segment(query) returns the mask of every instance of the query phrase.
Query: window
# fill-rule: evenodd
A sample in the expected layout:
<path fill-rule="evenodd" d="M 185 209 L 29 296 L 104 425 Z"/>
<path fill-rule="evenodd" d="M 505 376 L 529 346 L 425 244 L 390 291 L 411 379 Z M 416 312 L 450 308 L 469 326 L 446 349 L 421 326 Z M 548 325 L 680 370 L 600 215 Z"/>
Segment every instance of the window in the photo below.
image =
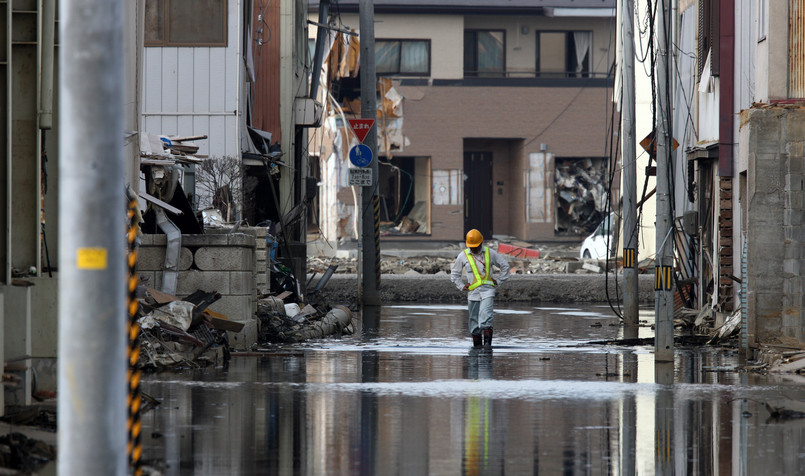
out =
<path fill-rule="evenodd" d="M 592 31 L 581 31 L 569 32 L 565 31 L 557 32 L 542 31 L 537 33 L 536 38 L 537 43 L 536 48 L 536 68 L 538 77 L 590 77 L 590 61 L 592 41 Z"/>
<path fill-rule="evenodd" d="M 464 35 L 464 77 L 500 77 L 505 75 L 505 30 L 465 30 Z"/>
<path fill-rule="evenodd" d="M 430 72 L 430 40 L 376 40 L 375 46 L 376 50 L 376 73 L 380 75 L 387 75 L 391 74 L 429 76 Z"/>
<path fill-rule="evenodd" d="M 710 67 L 709 71 L 705 76 L 719 76 L 720 57 L 719 34 L 719 5 L 718 0 L 700 0 L 698 6 L 699 10 L 698 21 L 698 35 L 697 54 L 698 62 L 697 66 L 698 78 L 702 79 L 703 71 L 708 54 L 710 55 Z"/>
<path fill-rule="evenodd" d="M 227 0 L 146 0 L 145 13 L 145 46 L 227 46 Z"/>

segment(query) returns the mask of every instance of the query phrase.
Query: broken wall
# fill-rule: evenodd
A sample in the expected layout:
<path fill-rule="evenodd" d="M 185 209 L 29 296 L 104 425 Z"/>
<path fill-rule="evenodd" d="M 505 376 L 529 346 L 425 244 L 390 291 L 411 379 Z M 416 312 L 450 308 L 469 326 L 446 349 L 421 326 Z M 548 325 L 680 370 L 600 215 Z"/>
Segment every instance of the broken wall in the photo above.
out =
<path fill-rule="evenodd" d="M 805 109 L 794 107 L 757 107 L 742 112 L 739 148 L 747 166 L 746 235 L 747 285 L 747 334 L 749 346 L 775 343 L 805 348 L 805 288 L 801 272 L 805 269 L 805 185 L 805 158 L 802 153 L 805 142 Z"/>

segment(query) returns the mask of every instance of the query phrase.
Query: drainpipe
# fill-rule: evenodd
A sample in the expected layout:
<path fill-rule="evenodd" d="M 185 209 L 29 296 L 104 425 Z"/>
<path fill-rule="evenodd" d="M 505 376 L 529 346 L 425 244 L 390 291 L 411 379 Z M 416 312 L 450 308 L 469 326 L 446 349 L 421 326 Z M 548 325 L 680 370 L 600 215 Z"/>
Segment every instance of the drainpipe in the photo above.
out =
<path fill-rule="evenodd" d="M 718 172 L 720 177 L 732 177 L 734 173 L 733 153 L 734 141 L 734 68 L 735 60 L 734 55 L 735 45 L 734 0 L 720 0 L 719 5 L 719 54 L 720 58 L 719 69 L 720 83 L 719 116 Z"/>
<path fill-rule="evenodd" d="M 160 207 L 154 207 L 159 229 L 165 233 L 167 237 L 167 243 L 163 274 L 162 292 L 174 295 L 176 294 L 181 247 L 181 232 L 177 226 L 170 220 L 167 217 L 164 210 Z"/>
<path fill-rule="evenodd" d="M 42 5 L 42 30 L 41 63 L 40 109 L 39 116 L 39 128 L 43 130 L 48 130 L 52 128 L 53 75 L 54 64 L 55 36 L 55 0 L 43 0 Z"/>

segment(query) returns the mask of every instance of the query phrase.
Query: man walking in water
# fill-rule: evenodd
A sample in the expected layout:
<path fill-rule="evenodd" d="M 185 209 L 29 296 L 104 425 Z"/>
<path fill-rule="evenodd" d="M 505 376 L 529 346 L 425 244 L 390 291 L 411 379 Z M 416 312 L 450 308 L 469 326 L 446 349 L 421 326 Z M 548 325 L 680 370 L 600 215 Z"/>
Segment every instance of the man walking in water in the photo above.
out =
<path fill-rule="evenodd" d="M 497 285 L 508 279 L 510 267 L 507 261 L 495 251 L 483 245 L 483 235 L 476 229 L 471 229 L 466 236 L 466 249 L 459 253 L 451 269 L 451 280 L 461 292 L 468 290 L 469 329 L 473 339 L 474 346 L 484 345 L 491 346 L 493 331 L 493 303 Z M 493 265 L 497 266 L 500 272 L 495 279 L 492 270 Z M 466 275 L 467 283 L 462 279 L 462 269 Z"/>

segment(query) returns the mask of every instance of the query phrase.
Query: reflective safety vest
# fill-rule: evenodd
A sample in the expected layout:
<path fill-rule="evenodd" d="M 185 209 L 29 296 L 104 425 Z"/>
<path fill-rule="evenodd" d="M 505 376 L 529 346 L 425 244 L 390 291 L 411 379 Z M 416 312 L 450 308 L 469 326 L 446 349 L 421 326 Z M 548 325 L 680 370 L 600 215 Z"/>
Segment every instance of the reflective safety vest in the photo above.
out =
<path fill-rule="evenodd" d="M 480 286 L 485 284 L 495 286 L 494 280 L 490 279 L 491 268 L 490 261 L 490 256 L 488 247 L 483 247 L 485 266 L 485 275 L 482 279 L 474 258 L 469 248 L 465 248 L 464 252 L 467 258 L 474 276 L 474 282 L 469 286 L 468 290 L 473 290 Z"/>

